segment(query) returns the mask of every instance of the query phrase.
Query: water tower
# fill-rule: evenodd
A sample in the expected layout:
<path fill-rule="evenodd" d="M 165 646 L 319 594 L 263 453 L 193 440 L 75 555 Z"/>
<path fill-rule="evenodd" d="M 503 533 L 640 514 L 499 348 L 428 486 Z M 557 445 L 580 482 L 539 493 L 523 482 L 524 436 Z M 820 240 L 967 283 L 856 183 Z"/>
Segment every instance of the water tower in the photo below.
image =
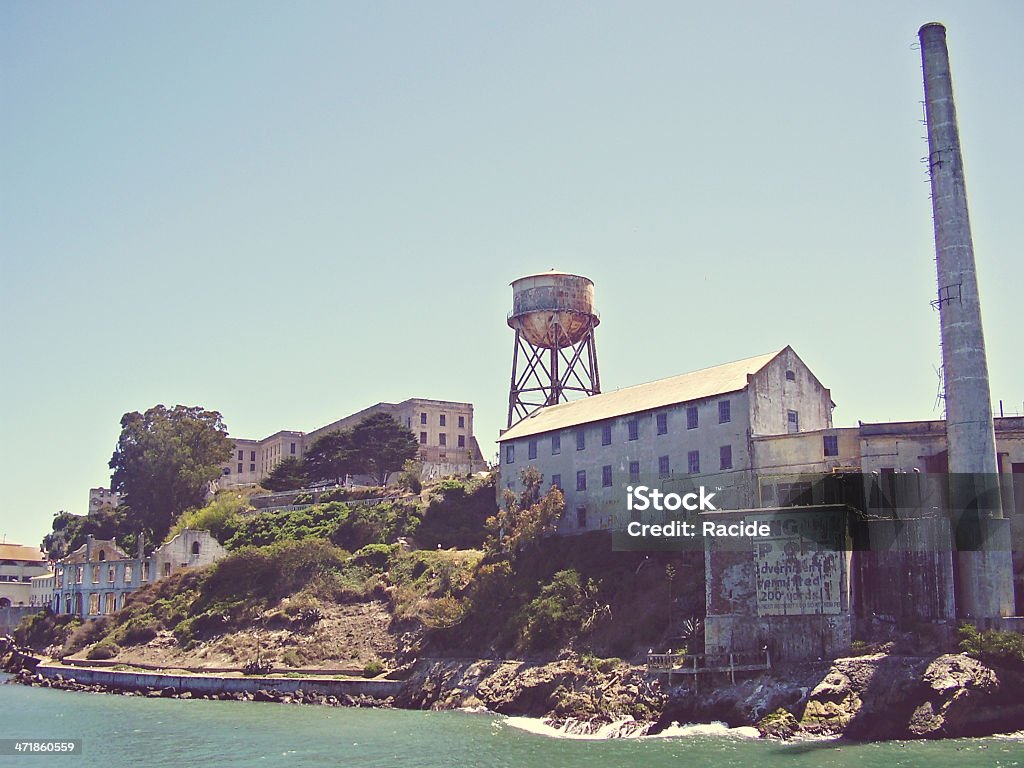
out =
<path fill-rule="evenodd" d="M 513 308 L 506 321 L 515 334 L 508 416 L 509 427 L 539 408 L 568 400 L 571 393 L 581 393 L 586 396 L 600 393 L 600 387 L 594 331 L 601 320 L 594 308 L 594 283 L 586 277 L 553 271 L 520 278 L 511 283 L 513 291 Z"/>

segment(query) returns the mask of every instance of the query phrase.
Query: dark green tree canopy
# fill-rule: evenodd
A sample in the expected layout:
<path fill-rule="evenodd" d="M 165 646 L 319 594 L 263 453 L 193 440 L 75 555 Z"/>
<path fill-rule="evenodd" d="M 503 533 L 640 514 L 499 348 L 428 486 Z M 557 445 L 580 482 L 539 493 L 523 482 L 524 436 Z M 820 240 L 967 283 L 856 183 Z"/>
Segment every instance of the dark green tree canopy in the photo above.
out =
<path fill-rule="evenodd" d="M 222 464 L 230 458 L 232 446 L 220 413 L 201 408 L 178 405 L 171 409 L 159 404 L 143 413 L 126 413 L 121 420 L 121 435 L 109 465 L 113 471 L 111 489 L 123 494 L 125 503 L 130 509 L 129 520 L 147 533 L 149 541 L 162 541 L 176 518 L 186 509 L 203 505 L 210 482 L 220 477 Z"/>
<path fill-rule="evenodd" d="M 323 435 L 314 442 L 303 459 L 303 471 L 307 481 L 342 480 L 349 474 L 363 474 L 371 476 L 376 484 L 385 485 L 391 473 L 401 470 L 406 461 L 415 457 L 420 446 L 414 435 L 386 413 L 376 413 L 365 418 L 349 431 L 336 430 Z"/>
<path fill-rule="evenodd" d="M 303 462 L 294 456 L 288 456 L 279 463 L 260 484 L 265 488 L 271 491 L 287 491 L 294 490 L 304 487 L 308 480 Z"/>
<path fill-rule="evenodd" d="M 401 470 L 406 461 L 415 457 L 419 450 L 419 444 L 412 432 L 405 428 L 387 413 L 378 413 L 367 417 L 352 429 L 350 437 L 356 472 L 371 475 L 380 486 L 385 486 L 391 473 Z"/>
<path fill-rule="evenodd" d="M 307 482 L 334 480 L 344 480 L 345 476 L 356 471 L 350 432 L 335 430 L 318 437 L 306 452 L 302 462 L 302 469 Z"/>

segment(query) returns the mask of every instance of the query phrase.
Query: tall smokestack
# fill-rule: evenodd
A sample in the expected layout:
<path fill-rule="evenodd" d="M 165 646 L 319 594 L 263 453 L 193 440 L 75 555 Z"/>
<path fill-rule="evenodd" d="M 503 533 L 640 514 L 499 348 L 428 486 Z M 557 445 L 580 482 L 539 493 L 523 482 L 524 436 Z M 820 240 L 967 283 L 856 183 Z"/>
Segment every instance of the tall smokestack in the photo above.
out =
<path fill-rule="evenodd" d="M 940 317 L 950 472 L 997 473 L 990 392 L 975 265 L 961 152 L 944 25 L 930 22 L 919 30 L 923 65 L 938 284 L 938 305 Z"/>
<path fill-rule="evenodd" d="M 960 143 L 953 94 L 945 26 L 930 22 L 919 29 L 923 70 L 938 284 L 937 304 L 940 318 L 951 506 L 956 527 L 958 574 L 958 614 L 976 618 L 1009 615 L 1013 609 L 1013 587 L 1008 535 L 1000 509 L 995 442 L 984 337 Z"/>

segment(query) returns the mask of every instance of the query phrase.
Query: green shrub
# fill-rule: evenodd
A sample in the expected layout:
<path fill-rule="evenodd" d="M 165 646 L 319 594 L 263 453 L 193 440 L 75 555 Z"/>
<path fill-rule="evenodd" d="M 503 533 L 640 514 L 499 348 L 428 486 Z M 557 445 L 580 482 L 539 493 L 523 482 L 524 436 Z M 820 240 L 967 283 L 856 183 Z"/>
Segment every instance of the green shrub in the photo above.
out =
<path fill-rule="evenodd" d="M 520 644 L 522 648 L 532 650 L 551 648 L 575 637 L 583 628 L 584 623 L 591 611 L 588 607 L 597 588 L 592 581 L 582 585 L 579 573 L 571 568 L 556 573 L 549 584 L 542 587 L 539 595 L 528 603 L 522 611 L 520 620 L 521 634 Z"/>
<path fill-rule="evenodd" d="M 1017 667 L 1024 667 L 1024 635 L 1011 631 L 989 630 L 981 632 L 973 625 L 965 623 L 959 627 L 960 649 L 966 654 L 984 661 L 1007 664 Z"/>
<path fill-rule="evenodd" d="M 81 625 L 81 621 L 76 615 L 70 614 L 55 615 L 51 611 L 47 610 L 23 618 L 12 634 L 17 645 L 31 648 L 37 651 L 41 651 L 48 647 L 55 645 L 63 645 L 74 630 Z"/>
<path fill-rule="evenodd" d="M 377 677 L 383 670 L 383 666 L 381 662 L 377 660 L 371 660 L 363 666 L 363 675 L 368 678 Z"/>
<path fill-rule="evenodd" d="M 368 567 L 374 570 L 380 571 L 386 568 L 392 556 L 397 550 L 397 545 L 379 544 L 368 544 L 354 553 L 353 559 L 356 564 Z"/>
<path fill-rule="evenodd" d="M 61 656 L 71 655 L 100 640 L 104 637 L 108 630 L 110 621 L 106 615 L 86 621 L 73 630 L 68 637 L 61 652 Z"/>
<path fill-rule="evenodd" d="M 103 640 L 90 648 L 85 657 L 90 660 L 106 660 L 115 657 L 120 651 L 119 645 L 109 640 Z"/>

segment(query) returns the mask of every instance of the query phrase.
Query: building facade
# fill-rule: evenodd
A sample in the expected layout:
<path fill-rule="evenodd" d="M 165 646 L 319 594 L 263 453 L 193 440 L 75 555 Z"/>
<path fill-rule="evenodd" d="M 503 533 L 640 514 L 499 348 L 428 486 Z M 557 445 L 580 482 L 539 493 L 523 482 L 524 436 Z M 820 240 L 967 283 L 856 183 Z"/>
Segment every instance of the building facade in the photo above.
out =
<path fill-rule="evenodd" d="M 97 539 L 90 535 L 86 543 L 55 565 L 53 593 L 51 608 L 55 613 L 74 614 L 84 618 L 91 618 L 114 613 L 125 606 L 128 596 L 143 585 L 167 577 L 180 570 L 212 564 L 228 553 L 207 531 L 184 530 L 146 557 L 143 552 L 141 542 L 138 553 L 132 557 L 119 548 L 113 541 Z"/>
<path fill-rule="evenodd" d="M 236 439 L 231 460 L 223 465 L 218 487 L 223 488 L 257 485 L 286 458 L 301 459 L 317 439 L 331 432 L 350 429 L 368 417 L 380 413 L 386 413 L 416 436 L 420 444 L 419 458 L 422 462 L 424 479 L 469 473 L 485 469 L 487 465 L 473 431 L 473 405 L 466 403 L 418 398 L 414 398 L 398 403 L 379 403 L 307 433 L 295 431 L 280 431 L 262 440 Z"/>
<path fill-rule="evenodd" d="M 0 608 L 31 605 L 31 582 L 34 577 L 48 575 L 50 566 L 38 548 L 15 544 L 2 543 L 0 547 Z"/>
<path fill-rule="evenodd" d="M 751 443 L 755 436 L 793 433 L 831 428 L 831 395 L 789 346 L 776 352 L 540 409 L 500 435 L 501 489 L 522 491 L 521 470 L 533 466 L 543 475 L 542 486 L 558 485 L 566 496 L 566 511 L 559 525 L 559 533 L 569 534 L 598 529 L 622 529 L 629 521 L 625 503 L 627 487 L 640 485 L 681 493 L 700 485 L 714 488 L 722 509 L 753 507 L 756 465 Z"/>

